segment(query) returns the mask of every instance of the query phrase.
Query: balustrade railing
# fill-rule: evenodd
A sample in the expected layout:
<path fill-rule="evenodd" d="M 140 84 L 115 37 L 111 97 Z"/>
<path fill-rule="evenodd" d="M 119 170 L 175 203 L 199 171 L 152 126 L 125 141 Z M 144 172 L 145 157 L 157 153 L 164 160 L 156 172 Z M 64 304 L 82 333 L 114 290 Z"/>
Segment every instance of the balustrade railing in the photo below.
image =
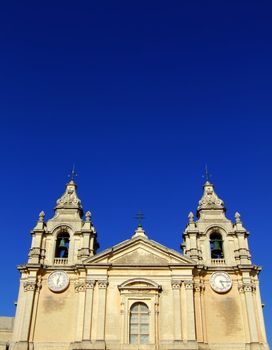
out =
<path fill-rule="evenodd" d="M 211 259 L 211 264 L 214 265 L 219 265 L 217 266 L 225 265 L 225 259 L 219 258 L 221 259 Z"/>
<path fill-rule="evenodd" d="M 64 265 L 68 264 L 68 258 L 55 258 L 54 261 L 54 265 Z"/>

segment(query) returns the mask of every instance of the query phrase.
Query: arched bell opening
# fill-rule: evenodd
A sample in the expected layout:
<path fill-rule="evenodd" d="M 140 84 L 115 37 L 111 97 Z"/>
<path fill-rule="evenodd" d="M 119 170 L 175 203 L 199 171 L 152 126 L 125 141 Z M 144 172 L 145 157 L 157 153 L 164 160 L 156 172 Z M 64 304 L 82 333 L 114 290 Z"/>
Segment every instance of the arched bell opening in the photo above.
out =
<path fill-rule="evenodd" d="M 215 232 L 210 235 L 210 245 L 211 255 L 211 259 L 222 259 L 224 258 L 223 245 L 223 241 L 222 236 L 219 232 Z"/>
<path fill-rule="evenodd" d="M 55 258 L 68 258 L 69 246 L 70 237 L 68 233 L 66 232 L 62 233 L 60 233 L 57 237 L 55 254 Z"/>

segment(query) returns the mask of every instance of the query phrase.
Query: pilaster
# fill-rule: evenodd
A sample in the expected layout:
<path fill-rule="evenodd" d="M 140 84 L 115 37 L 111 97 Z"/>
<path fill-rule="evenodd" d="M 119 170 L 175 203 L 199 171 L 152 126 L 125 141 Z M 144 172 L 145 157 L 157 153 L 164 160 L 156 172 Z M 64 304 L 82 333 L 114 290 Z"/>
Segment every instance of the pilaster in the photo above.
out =
<path fill-rule="evenodd" d="M 86 295 L 85 302 L 84 317 L 83 336 L 83 340 L 90 340 L 91 338 L 92 321 L 93 305 L 93 295 L 95 283 L 95 282 L 96 281 L 87 279 L 86 282 Z"/>
<path fill-rule="evenodd" d="M 257 343 L 258 341 L 258 335 L 256 319 L 254 307 L 253 296 L 252 294 L 255 290 L 255 285 L 251 283 L 247 282 L 243 282 L 239 284 L 238 289 L 239 287 L 239 292 L 243 294 L 244 296 L 245 304 L 247 315 L 248 326 L 249 332 L 250 343 Z"/>
<path fill-rule="evenodd" d="M 187 323 L 187 340 L 190 341 L 194 341 L 196 340 L 195 327 L 195 315 L 194 308 L 193 289 L 194 285 L 192 280 L 185 280 L 184 283 L 186 299 L 186 309 L 187 315 L 186 313 Z"/>
<path fill-rule="evenodd" d="M 182 282 L 179 280 L 172 280 L 171 285 L 172 285 L 173 299 L 173 305 L 174 325 L 174 340 L 177 341 L 181 341 L 182 339 L 182 334 L 181 315 L 181 298 L 180 291 Z"/>
<path fill-rule="evenodd" d="M 205 342 L 206 340 L 204 335 L 205 333 L 205 319 L 203 303 L 202 301 L 204 289 L 204 284 L 202 281 L 198 281 L 194 283 L 194 291 L 195 311 L 195 317 L 196 327 L 197 341 L 200 342 Z"/>
<path fill-rule="evenodd" d="M 106 298 L 108 281 L 106 280 L 101 280 L 97 282 L 98 286 L 98 292 L 99 290 L 98 297 L 98 305 L 97 324 L 97 328 L 96 341 L 104 342 L 105 340 L 105 324 L 106 304 Z"/>

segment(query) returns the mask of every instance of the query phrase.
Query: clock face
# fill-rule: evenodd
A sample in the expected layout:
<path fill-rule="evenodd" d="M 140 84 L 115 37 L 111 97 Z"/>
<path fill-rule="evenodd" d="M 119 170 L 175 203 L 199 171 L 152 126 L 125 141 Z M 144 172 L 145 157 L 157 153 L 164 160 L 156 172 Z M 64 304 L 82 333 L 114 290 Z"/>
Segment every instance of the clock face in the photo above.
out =
<path fill-rule="evenodd" d="M 224 272 L 214 272 L 211 276 L 210 280 L 210 284 L 213 290 L 219 293 L 224 293 L 230 290 L 232 286 L 232 281 L 229 275 L 230 274 L 228 274 Z"/>
<path fill-rule="evenodd" d="M 49 289 L 55 292 L 60 292 L 64 290 L 68 287 L 69 283 L 69 278 L 66 272 L 62 271 L 55 271 L 50 274 L 48 278 L 48 285 Z"/>

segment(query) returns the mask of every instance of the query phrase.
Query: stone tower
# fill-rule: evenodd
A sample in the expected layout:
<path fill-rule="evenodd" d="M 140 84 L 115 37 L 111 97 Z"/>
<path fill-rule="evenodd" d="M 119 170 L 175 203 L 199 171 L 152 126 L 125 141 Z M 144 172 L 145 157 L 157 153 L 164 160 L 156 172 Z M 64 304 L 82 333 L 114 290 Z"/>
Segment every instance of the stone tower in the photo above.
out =
<path fill-rule="evenodd" d="M 46 222 L 43 210 L 40 214 L 36 225 L 32 231 L 32 241 L 27 264 L 18 267 L 21 274 L 20 286 L 17 309 L 12 341 L 15 349 L 32 349 L 33 344 L 30 341 L 33 330 L 33 325 L 36 321 L 37 311 L 39 304 L 39 297 L 42 286 L 43 276 L 54 271 L 72 271 L 76 274 L 79 274 L 79 267 L 83 260 L 94 255 L 98 247 L 96 231 L 92 223 L 90 210 L 85 213 L 85 220 L 82 219 L 83 213 L 81 202 L 77 195 L 76 191 L 77 187 L 73 179 L 66 186 L 65 192 L 57 201 L 54 211 L 54 216 Z"/>
<path fill-rule="evenodd" d="M 236 211 L 234 223 L 226 217 L 226 209 L 223 202 L 216 194 L 212 183 L 206 181 L 203 187 L 204 192 L 197 208 L 197 220 L 191 211 L 188 216 L 189 221 L 183 236 L 182 247 L 185 255 L 196 261 L 195 278 L 195 300 L 199 315 L 197 322 L 198 333 L 204 342 L 220 342 L 227 334 L 231 335 L 232 342 L 241 338 L 247 345 L 246 349 L 261 349 L 266 348 L 266 338 L 260 294 L 258 277 L 261 267 L 252 264 L 248 243 L 249 234 L 242 224 L 240 214 Z M 224 345 L 224 349 L 230 348 L 234 345 Z M 215 315 L 221 316 L 216 319 Z"/>

